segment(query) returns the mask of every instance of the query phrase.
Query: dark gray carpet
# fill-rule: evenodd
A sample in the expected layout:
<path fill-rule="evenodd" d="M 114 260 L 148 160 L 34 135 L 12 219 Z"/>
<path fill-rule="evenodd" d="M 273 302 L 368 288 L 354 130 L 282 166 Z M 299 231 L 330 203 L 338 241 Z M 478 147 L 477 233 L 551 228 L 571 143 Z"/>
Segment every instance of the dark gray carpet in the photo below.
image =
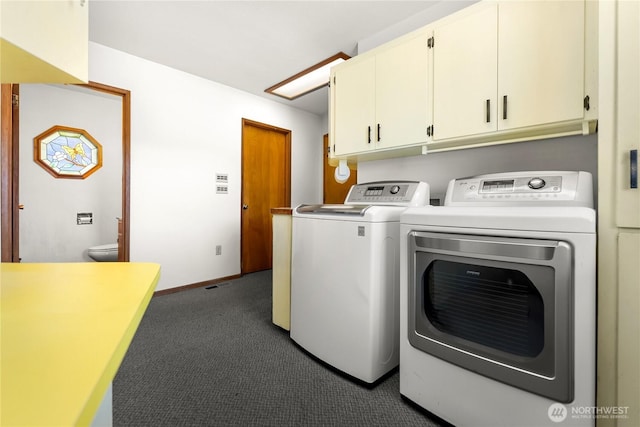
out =
<path fill-rule="evenodd" d="M 399 376 L 397 371 L 372 388 L 365 387 L 328 368 L 301 350 L 289 337 L 289 333 L 271 323 L 271 270 L 223 283 L 214 289 L 198 288 L 153 298 L 113 383 L 114 426 L 121 426 L 413 426 L 438 426 L 436 422 L 401 398 L 399 391 Z"/>

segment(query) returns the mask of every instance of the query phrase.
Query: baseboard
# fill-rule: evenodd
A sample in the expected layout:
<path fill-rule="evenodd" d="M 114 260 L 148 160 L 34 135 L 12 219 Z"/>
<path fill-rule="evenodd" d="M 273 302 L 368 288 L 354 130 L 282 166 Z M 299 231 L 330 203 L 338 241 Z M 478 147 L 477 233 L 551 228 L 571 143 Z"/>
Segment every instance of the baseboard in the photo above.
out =
<path fill-rule="evenodd" d="M 158 291 L 154 292 L 154 296 L 160 296 L 174 293 L 186 290 L 203 287 L 204 286 L 213 285 L 227 281 L 240 278 L 242 275 L 240 274 L 209 280 L 191 284 L 172 288 Z"/>

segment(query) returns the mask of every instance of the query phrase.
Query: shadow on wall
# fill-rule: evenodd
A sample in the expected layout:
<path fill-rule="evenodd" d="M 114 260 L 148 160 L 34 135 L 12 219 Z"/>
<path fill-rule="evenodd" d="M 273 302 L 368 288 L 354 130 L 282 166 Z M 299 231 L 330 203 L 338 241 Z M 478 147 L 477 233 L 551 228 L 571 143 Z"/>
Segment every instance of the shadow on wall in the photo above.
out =
<path fill-rule="evenodd" d="M 358 182 L 382 180 L 422 180 L 430 184 L 432 198 L 439 198 L 443 201 L 448 183 L 451 179 L 489 173 L 520 171 L 547 170 L 580 170 L 590 172 L 593 176 L 594 202 L 597 207 L 597 134 L 585 136 L 575 136 L 497 145 L 493 146 L 436 153 L 429 153 L 425 156 L 417 156 L 358 163 Z"/>

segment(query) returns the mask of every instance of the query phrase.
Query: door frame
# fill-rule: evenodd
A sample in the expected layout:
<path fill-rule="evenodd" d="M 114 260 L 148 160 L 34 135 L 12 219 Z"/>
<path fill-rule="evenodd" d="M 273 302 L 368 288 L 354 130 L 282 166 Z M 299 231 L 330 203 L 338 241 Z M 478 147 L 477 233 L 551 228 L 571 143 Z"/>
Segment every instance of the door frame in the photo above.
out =
<path fill-rule="evenodd" d="M 18 261 L 18 241 L 14 242 L 14 229 L 17 234 L 18 222 L 13 220 L 18 217 L 18 201 L 12 202 L 17 196 L 17 181 L 19 168 L 17 164 L 18 154 L 17 149 L 19 120 L 17 107 L 19 88 L 18 84 L 2 84 L 2 96 L 0 100 L 0 119 L 1 123 L 0 138 L 0 160 L 1 164 L 0 185 L 1 189 L 0 202 L 0 209 L 1 213 L 0 228 L 2 238 L 0 244 L 0 262 L 9 262 Z M 14 105 L 17 111 L 14 115 Z"/>
<path fill-rule="evenodd" d="M 19 243 L 17 227 L 14 227 L 14 217 L 18 216 L 19 193 L 18 170 L 13 160 L 17 157 L 19 138 L 18 121 L 13 119 L 12 102 L 12 88 L 19 85 L 2 84 L 1 111 L 0 150 L 2 165 L 0 176 L 0 184 L 2 191 L 0 202 L 2 217 L 0 225 L 1 235 L 1 252 L 0 261 L 5 262 L 19 262 L 17 251 Z M 86 84 L 79 84 L 79 86 L 120 97 L 122 101 L 122 155 L 122 240 L 119 244 L 122 249 L 119 254 L 119 261 L 128 262 L 130 258 L 130 173 L 131 115 L 131 94 L 129 90 L 90 81 Z M 16 217 L 15 224 L 19 224 Z"/>
<path fill-rule="evenodd" d="M 285 136 L 285 157 L 284 162 L 286 171 L 285 175 L 284 190 L 286 199 L 285 204 L 290 205 L 291 201 L 291 130 L 286 129 L 248 119 L 242 117 L 241 148 L 241 177 L 244 177 L 245 170 L 244 157 L 245 134 L 244 131 L 245 126 L 251 126 L 280 133 Z M 244 202 L 244 183 L 241 178 L 240 217 L 240 269 L 241 275 L 246 274 L 242 255 L 244 252 L 245 238 L 243 228 L 243 210 L 242 206 Z"/>

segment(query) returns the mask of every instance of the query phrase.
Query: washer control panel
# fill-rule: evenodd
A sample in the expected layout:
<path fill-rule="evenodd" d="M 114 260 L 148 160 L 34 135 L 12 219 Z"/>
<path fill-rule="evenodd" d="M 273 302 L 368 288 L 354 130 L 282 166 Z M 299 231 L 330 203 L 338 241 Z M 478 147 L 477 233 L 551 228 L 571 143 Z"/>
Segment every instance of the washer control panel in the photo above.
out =
<path fill-rule="evenodd" d="M 429 188 L 426 183 L 417 181 L 390 181 L 388 182 L 374 182 L 357 184 L 352 187 L 345 201 L 345 204 L 393 205 L 402 206 L 422 206 L 429 203 Z"/>
<path fill-rule="evenodd" d="M 584 172 L 545 171 L 537 172 L 507 173 L 490 174 L 452 180 L 449 184 L 445 200 L 445 205 L 454 206 L 503 206 L 560 204 L 568 206 L 575 205 L 593 207 L 592 180 L 591 174 Z"/>

